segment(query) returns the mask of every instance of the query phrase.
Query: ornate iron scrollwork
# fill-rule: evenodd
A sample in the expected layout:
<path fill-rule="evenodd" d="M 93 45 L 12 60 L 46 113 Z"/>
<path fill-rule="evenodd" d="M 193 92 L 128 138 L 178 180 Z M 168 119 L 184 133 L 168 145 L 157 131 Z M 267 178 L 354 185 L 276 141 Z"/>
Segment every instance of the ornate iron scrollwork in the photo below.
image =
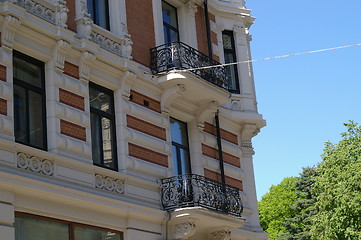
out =
<path fill-rule="evenodd" d="M 191 174 L 186 174 L 164 179 L 161 180 L 161 201 L 163 209 L 169 212 L 179 208 L 199 206 L 218 212 L 224 213 L 238 217 L 240 217 L 243 210 L 243 207 L 240 196 L 240 190 L 227 185 L 224 186 L 220 183 L 199 175 Z"/>
<path fill-rule="evenodd" d="M 220 63 L 216 61 L 212 60 L 206 55 L 191 47 L 183 43 L 179 42 L 174 42 L 166 44 L 150 49 L 151 55 L 151 69 L 153 74 L 157 74 L 164 73 L 168 72 L 172 70 L 193 69 L 189 71 L 210 83 L 211 83 L 221 88 L 228 90 L 228 84 L 226 70 L 223 66 L 201 69 L 195 69 L 197 68 L 204 67 L 212 65 L 219 65 Z"/>

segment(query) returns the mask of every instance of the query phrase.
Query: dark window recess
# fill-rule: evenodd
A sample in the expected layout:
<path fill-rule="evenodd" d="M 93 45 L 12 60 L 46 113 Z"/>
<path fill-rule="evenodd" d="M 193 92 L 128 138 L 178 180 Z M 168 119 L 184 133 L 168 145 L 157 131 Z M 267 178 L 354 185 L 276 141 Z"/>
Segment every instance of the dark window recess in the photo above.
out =
<path fill-rule="evenodd" d="M 173 6 L 171 5 L 166 2 L 162 1 L 162 9 L 163 21 L 164 39 L 165 43 L 178 42 L 179 42 L 179 32 L 178 28 L 177 9 Z"/>
<path fill-rule="evenodd" d="M 108 30 L 110 30 L 109 11 L 109 4 L 108 0 L 87 0 L 87 5 L 88 11 L 91 16 L 91 18 L 95 24 L 99 26 Z"/>
<path fill-rule="evenodd" d="M 143 104 L 144 106 L 149 107 L 149 101 L 145 100 L 144 99 Z"/>
<path fill-rule="evenodd" d="M 175 175 L 190 174 L 191 172 L 191 165 L 190 161 L 189 148 L 187 128 L 187 124 L 181 121 L 171 118 L 170 121 L 171 132 L 172 146 L 172 153 L 173 157 L 174 171 Z"/>
<path fill-rule="evenodd" d="M 117 170 L 117 155 L 116 146 L 115 123 L 115 119 L 113 95 L 112 91 L 92 83 L 89 83 L 89 92 L 91 120 L 92 153 L 93 161 L 94 165 L 96 165 L 110 169 Z"/>
<path fill-rule="evenodd" d="M 21 53 L 14 51 L 13 58 L 13 72 L 14 94 L 14 123 L 15 141 L 27 145 L 40 149 L 47 150 L 46 111 L 45 100 L 46 102 L 45 96 L 44 63 Z"/>
<path fill-rule="evenodd" d="M 22 213 L 16 213 L 15 218 L 15 239 L 18 240 L 64 240 L 81 240 L 85 239 L 100 240 L 123 240 L 123 233 L 107 229 L 97 227 L 93 226 L 85 225 L 78 223 L 66 221 Z"/>
<path fill-rule="evenodd" d="M 232 31 L 223 31 L 222 34 L 223 46 L 225 63 L 227 64 L 228 63 L 237 62 L 234 39 Z M 238 71 L 236 63 L 235 65 L 226 66 L 226 70 L 228 82 L 228 88 L 230 92 L 235 93 L 240 93 L 238 75 Z"/>

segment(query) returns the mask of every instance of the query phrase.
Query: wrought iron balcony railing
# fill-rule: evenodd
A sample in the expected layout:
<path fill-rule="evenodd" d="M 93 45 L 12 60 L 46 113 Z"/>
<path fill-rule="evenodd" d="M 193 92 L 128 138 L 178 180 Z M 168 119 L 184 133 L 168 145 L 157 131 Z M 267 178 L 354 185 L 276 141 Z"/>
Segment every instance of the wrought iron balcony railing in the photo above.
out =
<path fill-rule="evenodd" d="M 212 65 L 219 65 L 220 63 L 210 59 L 208 56 L 189 46 L 183 43 L 179 42 L 174 42 L 166 44 L 150 49 L 151 59 L 151 69 L 153 74 L 165 73 L 174 70 L 193 69 L 195 70 L 189 70 L 194 74 L 211 83 L 221 88 L 228 90 L 228 84 L 226 70 L 224 67 L 217 67 L 202 69 L 196 69 L 193 68 L 205 67 Z"/>
<path fill-rule="evenodd" d="M 220 183 L 199 175 L 191 174 L 186 174 L 164 179 L 161 180 L 161 201 L 163 209 L 169 212 L 179 208 L 192 207 L 199 206 L 211 210 L 235 216 L 240 217 L 243 210 L 243 207 L 240 196 L 240 190 L 227 185 L 225 187 Z"/>

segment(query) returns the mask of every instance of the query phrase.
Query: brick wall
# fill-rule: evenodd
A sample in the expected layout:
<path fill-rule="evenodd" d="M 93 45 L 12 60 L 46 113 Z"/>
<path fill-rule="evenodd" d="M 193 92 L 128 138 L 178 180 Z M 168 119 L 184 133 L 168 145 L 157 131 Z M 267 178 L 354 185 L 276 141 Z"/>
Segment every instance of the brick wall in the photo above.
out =
<path fill-rule="evenodd" d="M 126 0 L 126 10 L 128 31 L 132 38 L 133 44 L 133 52 L 132 50 L 133 60 L 134 60 L 148 67 L 150 66 L 150 48 L 155 47 L 155 41 L 154 24 L 153 17 L 152 0 Z"/>
<path fill-rule="evenodd" d="M 156 125 L 149 123 L 145 121 L 129 115 L 127 115 L 127 127 L 131 128 L 136 130 L 147 134 L 160 139 L 165 140 L 166 140 L 166 131 L 164 128 L 156 126 Z"/>
<path fill-rule="evenodd" d="M 218 150 L 212 147 L 202 144 L 202 154 L 209 157 L 219 160 L 219 157 Z M 222 153 L 224 162 L 237 167 L 240 167 L 240 162 L 239 158 L 223 151 Z"/>
<path fill-rule="evenodd" d="M 75 20 L 76 16 L 76 12 L 75 3 L 76 0 L 67 0 L 66 3 L 66 5 L 68 8 L 69 9 L 67 22 L 68 28 L 69 29 L 75 32 L 77 31 L 77 28 Z"/>
<path fill-rule="evenodd" d="M 156 100 L 146 96 L 138 92 L 131 90 L 130 93 L 130 101 L 145 107 L 150 109 L 159 113 L 161 112 L 161 107 L 160 102 Z"/>
<path fill-rule="evenodd" d="M 60 102 L 68 105 L 81 110 L 84 111 L 84 97 L 78 95 L 68 91 L 60 88 L 59 91 L 59 100 Z"/>
<path fill-rule="evenodd" d="M 68 75 L 77 79 L 79 79 L 79 67 L 69 62 L 65 61 L 64 66 L 64 74 Z"/>
<path fill-rule="evenodd" d="M 2 81 L 6 82 L 6 66 L 0 65 L 0 81 Z"/>
<path fill-rule="evenodd" d="M 161 166 L 168 167 L 168 156 L 164 154 L 151 150 L 147 148 L 142 147 L 131 143 L 128 143 L 128 146 L 129 156 L 135 157 Z"/>
<path fill-rule="evenodd" d="M 69 136 L 83 141 L 86 141 L 86 128 L 61 119 L 60 122 L 60 130 L 61 134 Z"/>
<path fill-rule="evenodd" d="M 243 190 L 243 185 L 242 181 L 237 179 L 226 176 L 225 177 L 225 183 L 230 186 L 240 189 L 242 192 Z M 221 182 L 221 174 L 210 170 L 208 169 L 204 169 L 204 176 L 214 181 Z"/>
<path fill-rule="evenodd" d="M 238 145 L 238 139 L 237 135 L 223 129 L 220 129 L 220 134 L 222 139 L 223 139 L 234 144 Z M 215 136 L 216 136 L 216 126 L 213 125 L 207 122 L 205 122 L 204 128 L 204 132 L 206 132 Z"/>
<path fill-rule="evenodd" d="M 3 99 L 0 98 L 0 114 L 3 115 L 7 115 L 7 100 Z"/>

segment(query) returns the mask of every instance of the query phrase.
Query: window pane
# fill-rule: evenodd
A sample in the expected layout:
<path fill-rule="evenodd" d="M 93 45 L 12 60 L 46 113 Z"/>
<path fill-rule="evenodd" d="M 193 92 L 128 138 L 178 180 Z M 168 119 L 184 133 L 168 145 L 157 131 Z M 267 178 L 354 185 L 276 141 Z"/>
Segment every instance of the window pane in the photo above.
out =
<path fill-rule="evenodd" d="M 180 160 L 181 162 L 182 174 L 186 174 L 191 173 L 191 169 L 189 156 L 189 152 L 181 148 L 180 149 L 180 155 L 181 159 Z"/>
<path fill-rule="evenodd" d="M 175 119 L 171 118 L 171 133 L 172 141 L 180 144 L 186 146 L 188 146 L 187 126 L 186 124 Z"/>
<path fill-rule="evenodd" d="M 15 216 L 15 239 L 18 240 L 69 240 L 69 224 L 59 222 L 46 220 L 37 218 L 26 217 L 20 216 Z"/>
<path fill-rule="evenodd" d="M 222 37 L 224 49 L 234 50 L 232 48 L 232 40 L 231 35 L 227 34 L 223 34 Z"/>
<path fill-rule="evenodd" d="M 94 14 L 94 5 L 93 0 L 87 0 L 87 8 L 88 12 L 91 16 L 91 18 L 95 23 Z"/>
<path fill-rule="evenodd" d="M 74 229 L 75 240 L 121 240 L 123 239 L 121 234 L 103 230 L 90 228 L 79 226 L 75 226 Z"/>
<path fill-rule="evenodd" d="M 109 13 L 108 4 L 108 0 L 96 0 L 95 3 L 96 18 L 96 23 L 97 25 L 109 30 Z"/>
<path fill-rule="evenodd" d="M 180 175 L 181 173 L 181 169 L 178 168 L 178 161 L 179 163 L 177 152 L 177 147 L 173 145 L 172 148 L 173 163 L 174 173 L 176 175 Z"/>
<path fill-rule="evenodd" d="M 96 114 L 92 113 L 91 114 L 91 128 L 92 148 L 92 154 L 93 162 L 96 164 L 101 164 L 102 154 L 101 145 L 102 141 L 101 134 L 101 124 L 100 119 Z"/>
<path fill-rule="evenodd" d="M 103 111 L 106 112 L 110 113 L 112 110 L 111 101 L 111 97 L 107 94 L 91 87 L 90 86 L 90 91 L 89 95 L 90 101 L 90 106 Z"/>
<path fill-rule="evenodd" d="M 104 165 L 111 168 L 114 168 L 112 148 L 112 132 L 111 121 L 108 119 L 103 117 L 102 120 L 102 127 L 103 147 L 103 151 L 104 161 Z"/>
<path fill-rule="evenodd" d="M 40 94 L 30 91 L 29 92 L 29 136 L 30 144 L 37 147 L 44 147 L 44 141 L 43 136 L 44 132 L 43 125 L 43 120 L 42 101 L 42 97 Z"/>
<path fill-rule="evenodd" d="M 162 2 L 162 7 L 163 21 L 173 27 L 177 29 L 177 17 L 176 8 L 172 6 L 165 2 Z"/>
<path fill-rule="evenodd" d="M 14 123 L 15 137 L 16 141 L 24 143 L 28 143 L 27 136 L 27 127 L 26 108 L 27 108 L 26 103 L 26 93 L 24 88 L 14 85 Z"/>
<path fill-rule="evenodd" d="M 235 89 L 237 88 L 236 81 L 236 72 L 237 70 L 235 65 L 229 65 L 231 66 L 226 66 L 226 70 L 228 81 L 229 86 L 228 84 L 229 89 Z M 234 57 L 233 54 L 229 53 L 225 53 L 225 63 L 231 63 L 234 61 Z"/>
<path fill-rule="evenodd" d="M 20 58 L 14 56 L 13 61 L 13 70 L 14 78 L 27 82 L 38 87 L 42 87 L 42 79 L 41 72 L 42 74 L 41 67 L 33 64 L 32 63 Z"/>

